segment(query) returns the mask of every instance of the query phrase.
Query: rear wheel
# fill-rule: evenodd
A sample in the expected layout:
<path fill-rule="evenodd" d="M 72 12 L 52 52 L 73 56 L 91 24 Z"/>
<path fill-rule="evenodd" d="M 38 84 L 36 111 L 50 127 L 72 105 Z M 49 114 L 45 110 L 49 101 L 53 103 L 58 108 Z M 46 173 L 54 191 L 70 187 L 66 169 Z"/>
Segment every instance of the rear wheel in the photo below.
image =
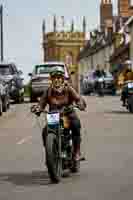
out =
<path fill-rule="evenodd" d="M 52 133 L 50 134 L 48 134 L 46 141 L 46 162 L 48 170 L 49 175 L 51 180 L 53 181 L 51 182 L 58 183 L 60 181 L 62 173 L 62 160 L 59 156 L 58 145 L 56 137 L 57 136 Z"/>
<path fill-rule="evenodd" d="M 6 112 L 8 108 L 8 104 L 7 99 L 8 98 L 4 97 L 3 102 L 2 109 L 3 107 L 3 112 Z"/>
<path fill-rule="evenodd" d="M 3 112 L 2 105 L 2 100 L 0 96 L 0 116 L 2 116 L 2 110 Z"/>
<path fill-rule="evenodd" d="M 104 96 L 103 87 L 103 83 L 99 83 L 98 88 L 98 95 L 100 96 Z"/>

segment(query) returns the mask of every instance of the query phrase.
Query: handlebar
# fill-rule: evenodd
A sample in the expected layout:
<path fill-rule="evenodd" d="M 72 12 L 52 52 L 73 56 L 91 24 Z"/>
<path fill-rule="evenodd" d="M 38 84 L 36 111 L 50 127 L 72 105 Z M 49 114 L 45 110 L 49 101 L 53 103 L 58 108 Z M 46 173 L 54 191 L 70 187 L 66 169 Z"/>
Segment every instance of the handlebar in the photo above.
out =
<path fill-rule="evenodd" d="M 74 109 L 75 108 L 81 110 L 78 105 L 72 105 L 70 106 L 65 106 L 61 109 L 54 110 L 56 111 L 54 112 L 58 112 L 62 114 L 63 113 L 69 113 L 73 111 Z M 42 112 L 46 114 L 51 112 L 48 111 L 46 110 L 41 111 L 39 106 L 38 105 L 34 105 L 32 106 L 31 107 L 31 112 L 39 116 L 40 116 L 40 115 Z"/>

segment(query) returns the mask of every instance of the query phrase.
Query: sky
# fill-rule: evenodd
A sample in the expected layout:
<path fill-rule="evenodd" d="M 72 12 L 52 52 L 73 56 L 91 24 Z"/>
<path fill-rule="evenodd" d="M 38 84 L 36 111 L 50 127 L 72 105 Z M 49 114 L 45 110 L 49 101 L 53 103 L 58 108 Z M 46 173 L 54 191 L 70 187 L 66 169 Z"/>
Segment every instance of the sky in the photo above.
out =
<path fill-rule="evenodd" d="M 87 32 L 88 32 L 99 25 L 99 12 L 100 0 L 39 0 L 0 0 L 0 4 L 3 4 L 3 19 L 4 27 L 3 25 L 4 33 L 4 59 L 13 62 L 15 62 L 19 69 L 21 69 L 26 83 L 28 80 L 28 73 L 32 72 L 34 65 L 43 62 L 42 37 L 42 22 L 44 18 L 46 22 L 46 32 L 53 31 L 53 15 L 57 16 L 58 31 L 61 27 L 61 16 L 64 16 L 64 22 L 67 30 L 69 30 L 72 19 L 74 19 L 76 29 L 82 31 L 82 17 L 85 16 L 87 23 Z M 113 0 L 114 10 L 116 10 L 116 1 L 118 0 Z"/>

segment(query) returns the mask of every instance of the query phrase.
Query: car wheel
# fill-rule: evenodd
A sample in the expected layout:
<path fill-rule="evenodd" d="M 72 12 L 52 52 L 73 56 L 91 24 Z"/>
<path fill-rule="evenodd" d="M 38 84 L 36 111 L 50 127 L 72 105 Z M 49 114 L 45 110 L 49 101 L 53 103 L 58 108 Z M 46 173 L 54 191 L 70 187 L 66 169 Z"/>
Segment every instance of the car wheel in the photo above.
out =
<path fill-rule="evenodd" d="M 8 102 L 7 107 L 7 109 L 10 109 L 10 102 Z"/>
<path fill-rule="evenodd" d="M 2 106 L 3 112 L 6 112 L 8 108 L 7 98 L 5 97 L 4 97 Z"/>
<path fill-rule="evenodd" d="M 30 97 L 30 102 L 33 103 L 37 101 L 37 99 L 32 93 Z"/>
<path fill-rule="evenodd" d="M 19 98 L 19 103 L 24 103 L 24 95 L 22 94 Z"/>
<path fill-rule="evenodd" d="M 2 116 L 2 111 L 3 113 L 2 106 L 2 100 L 0 96 L 0 116 Z"/>

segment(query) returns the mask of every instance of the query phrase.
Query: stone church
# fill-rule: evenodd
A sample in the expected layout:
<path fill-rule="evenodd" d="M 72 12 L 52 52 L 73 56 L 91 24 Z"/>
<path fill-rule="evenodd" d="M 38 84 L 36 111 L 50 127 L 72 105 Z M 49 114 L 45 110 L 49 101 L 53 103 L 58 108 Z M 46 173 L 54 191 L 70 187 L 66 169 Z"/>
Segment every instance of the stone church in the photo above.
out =
<path fill-rule="evenodd" d="M 57 28 L 57 23 L 56 16 L 54 16 L 53 21 L 53 32 L 50 32 L 46 33 L 46 28 L 45 21 L 43 21 L 43 28 L 42 26 L 43 32 L 43 53 L 44 57 L 43 58 L 44 62 L 49 61 L 62 61 L 68 64 L 70 72 L 73 72 L 74 75 L 73 76 L 74 82 L 77 83 L 74 87 L 78 90 L 78 56 L 80 52 L 81 48 L 83 48 L 85 44 L 86 26 L 86 20 L 84 16 L 83 18 L 83 22 L 82 27 L 83 25 L 83 31 L 75 31 L 74 24 L 74 23 L 73 19 L 69 31 L 58 31 Z"/>

